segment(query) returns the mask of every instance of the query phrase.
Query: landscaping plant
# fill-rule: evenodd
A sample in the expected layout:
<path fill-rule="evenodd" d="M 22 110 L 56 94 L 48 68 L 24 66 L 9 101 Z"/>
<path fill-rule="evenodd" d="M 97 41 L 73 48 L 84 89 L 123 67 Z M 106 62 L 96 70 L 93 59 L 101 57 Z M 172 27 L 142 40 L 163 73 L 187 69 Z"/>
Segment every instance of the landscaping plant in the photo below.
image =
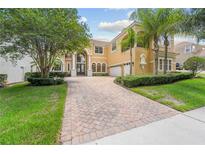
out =
<path fill-rule="evenodd" d="M 75 51 L 81 51 L 89 45 L 90 34 L 88 30 L 87 26 L 84 22 L 80 22 L 80 18 L 77 13 L 77 9 L 0 9 L 0 45 L 1 43 L 0 52 L 0 56 L 7 56 L 13 60 L 19 59 L 27 55 L 31 57 L 41 73 L 41 78 L 48 78 L 50 72 L 57 58 L 60 58 L 66 54 L 71 53 Z"/>
<path fill-rule="evenodd" d="M 188 59 L 184 62 L 184 67 L 186 70 L 190 70 L 194 76 L 195 76 L 202 71 L 205 70 L 205 58 L 201 57 L 192 57 Z"/>

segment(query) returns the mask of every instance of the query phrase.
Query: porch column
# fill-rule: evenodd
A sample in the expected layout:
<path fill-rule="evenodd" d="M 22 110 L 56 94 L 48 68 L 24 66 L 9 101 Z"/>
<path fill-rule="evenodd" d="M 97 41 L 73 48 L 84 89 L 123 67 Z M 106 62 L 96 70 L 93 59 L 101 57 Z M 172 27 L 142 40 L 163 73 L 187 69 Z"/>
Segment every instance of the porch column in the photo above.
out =
<path fill-rule="evenodd" d="M 73 54 L 72 55 L 72 65 L 71 76 L 74 77 L 75 77 L 77 73 L 76 72 L 76 53 L 75 53 Z"/>
<path fill-rule="evenodd" d="M 92 72 L 91 63 L 91 55 L 88 55 L 88 65 L 87 76 L 92 76 Z"/>

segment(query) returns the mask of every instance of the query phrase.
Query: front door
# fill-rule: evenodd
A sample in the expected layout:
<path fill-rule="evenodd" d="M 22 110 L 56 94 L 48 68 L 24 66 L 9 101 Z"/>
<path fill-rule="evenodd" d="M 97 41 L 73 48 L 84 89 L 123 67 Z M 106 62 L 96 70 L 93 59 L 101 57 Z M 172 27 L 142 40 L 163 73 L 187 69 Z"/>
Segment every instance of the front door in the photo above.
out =
<path fill-rule="evenodd" d="M 77 75 L 85 75 L 85 64 L 77 64 Z"/>
<path fill-rule="evenodd" d="M 86 59 L 84 54 L 78 54 L 77 57 L 77 75 L 85 75 L 86 71 L 85 72 L 86 68 L 86 61 L 85 63 Z"/>

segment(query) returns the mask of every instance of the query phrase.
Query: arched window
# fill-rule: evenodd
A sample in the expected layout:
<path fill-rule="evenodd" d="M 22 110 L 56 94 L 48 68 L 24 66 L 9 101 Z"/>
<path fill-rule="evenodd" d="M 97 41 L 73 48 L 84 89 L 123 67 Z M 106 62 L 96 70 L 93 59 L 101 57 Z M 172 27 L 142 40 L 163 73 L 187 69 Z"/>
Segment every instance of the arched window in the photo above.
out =
<path fill-rule="evenodd" d="M 101 64 L 99 62 L 97 65 L 97 72 L 101 72 Z"/>
<path fill-rule="evenodd" d="M 106 72 L 106 64 L 104 62 L 102 65 L 102 72 Z"/>
<path fill-rule="evenodd" d="M 57 60 L 54 62 L 53 71 L 59 72 L 60 71 L 62 71 L 62 64 L 61 60 Z"/>
<path fill-rule="evenodd" d="M 96 72 L 96 64 L 94 62 L 92 65 L 92 71 L 95 72 Z"/>

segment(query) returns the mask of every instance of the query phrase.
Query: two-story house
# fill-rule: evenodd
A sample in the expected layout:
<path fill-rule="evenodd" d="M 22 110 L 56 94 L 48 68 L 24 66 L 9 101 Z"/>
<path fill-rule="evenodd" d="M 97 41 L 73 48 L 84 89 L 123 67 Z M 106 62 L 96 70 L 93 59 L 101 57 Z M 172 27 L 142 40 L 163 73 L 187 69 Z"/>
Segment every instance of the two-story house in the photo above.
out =
<path fill-rule="evenodd" d="M 183 41 L 185 42 L 181 42 L 176 45 L 175 46 L 175 51 L 177 54 L 176 59 L 176 63 L 177 67 L 178 67 L 182 66 L 185 61 L 189 58 L 194 56 L 205 57 L 205 45 L 200 45 L 195 43 L 189 42 Z"/>
<path fill-rule="evenodd" d="M 121 48 L 121 40 L 127 36 L 126 27 L 121 33 L 114 38 L 109 42 L 102 41 L 96 40 L 90 40 L 90 47 L 85 49 L 81 53 L 77 52 L 71 55 L 65 55 L 61 60 L 62 64 L 59 70 L 55 69 L 55 71 L 68 71 L 71 72 L 71 76 L 83 75 L 87 76 L 91 76 L 97 74 L 107 73 L 111 76 L 118 76 L 129 75 L 130 69 L 130 51 L 125 49 Z M 132 69 L 133 74 L 153 74 L 155 69 L 154 70 L 155 65 L 154 58 L 154 53 L 151 46 L 149 49 L 143 48 L 136 44 L 136 45 L 132 50 L 133 54 L 132 65 L 133 65 Z M 168 49 L 168 71 L 175 71 L 176 61 L 176 54 L 174 51 L 174 39 L 170 37 L 170 45 Z M 161 44 L 159 55 L 158 70 L 163 72 L 164 66 L 164 48 Z M 140 27 L 138 23 L 134 22 L 129 27 L 133 28 L 137 34 L 141 32 Z"/>

